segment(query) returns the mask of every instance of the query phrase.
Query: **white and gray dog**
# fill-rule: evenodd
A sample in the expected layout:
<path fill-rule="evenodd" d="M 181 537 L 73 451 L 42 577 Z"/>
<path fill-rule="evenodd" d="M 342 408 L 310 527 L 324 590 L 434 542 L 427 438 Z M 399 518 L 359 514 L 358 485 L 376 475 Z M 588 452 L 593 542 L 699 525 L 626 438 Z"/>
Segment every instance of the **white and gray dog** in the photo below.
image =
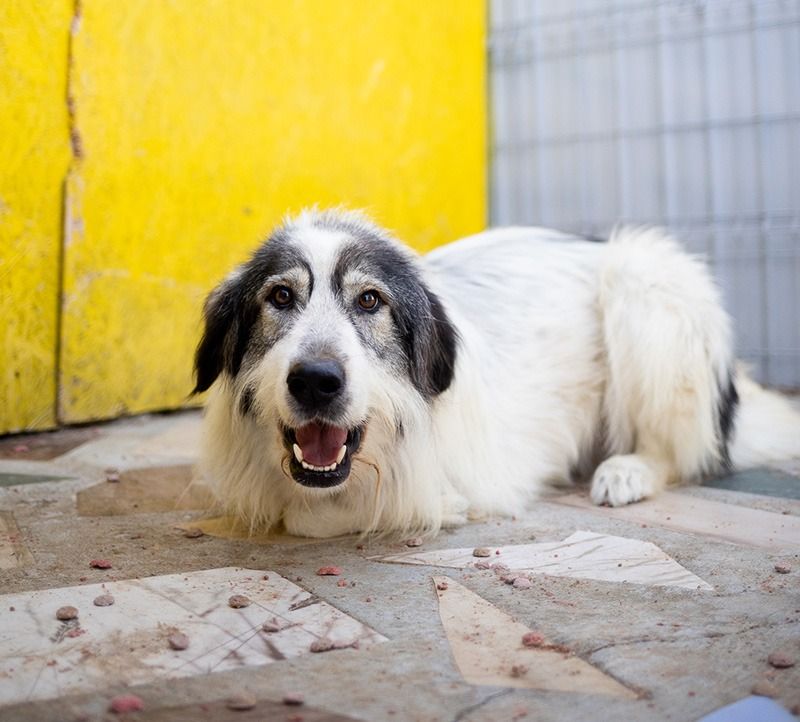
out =
<path fill-rule="evenodd" d="M 667 484 L 800 454 L 800 418 L 783 399 L 762 389 L 735 368 L 730 323 L 706 267 L 659 230 L 621 230 L 603 244 L 537 228 L 508 228 L 478 234 L 419 257 L 359 213 L 310 210 L 286 222 L 209 296 L 205 308 L 205 332 L 196 354 L 196 393 L 214 387 L 206 412 L 203 469 L 224 508 L 255 527 L 272 528 L 282 523 L 289 533 L 319 537 L 359 531 L 434 531 L 473 515 L 518 514 L 550 484 L 591 478 L 591 498 L 598 504 L 624 505 L 655 494 Z"/>

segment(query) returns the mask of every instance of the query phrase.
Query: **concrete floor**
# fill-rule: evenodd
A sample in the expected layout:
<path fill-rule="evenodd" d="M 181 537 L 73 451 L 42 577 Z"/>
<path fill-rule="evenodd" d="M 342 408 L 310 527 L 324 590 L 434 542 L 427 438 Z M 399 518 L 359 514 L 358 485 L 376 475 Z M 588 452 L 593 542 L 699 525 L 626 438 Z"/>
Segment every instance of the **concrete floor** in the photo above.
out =
<path fill-rule="evenodd" d="M 274 572 L 388 639 L 368 646 L 297 655 L 271 663 L 176 678 L 163 675 L 135 685 L 124 664 L 109 686 L 77 681 L 67 694 L 43 699 L 15 678 L 17 667 L 1 667 L 0 720 L 77 720 L 119 718 L 108 710 L 112 697 L 133 691 L 145 704 L 137 718 L 163 720 L 463 720 L 694 720 L 747 696 L 760 683 L 789 711 L 800 712 L 800 503 L 793 492 L 798 465 L 740 475 L 730 484 L 741 490 L 705 487 L 683 488 L 669 497 L 691 517 L 708 500 L 720 502 L 732 523 L 722 535 L 736 537 L 736 543 L 722 540 L 718 524 L 689 531 L 679 527 L 683 512 L 641 520 L 642 504 L 619 513 L 545 500 L 517 519 L 481 522 L 444 532 L 413 551 L 423 551 L 559 541 L 580 530 L 651 542 L 687 570 L 714 587 L 711 591 L 536 574 L 527 590 L 505 584 L 493 571 L 384 563 L 368 557 L 410 551 L 401 541 L 240 539 L 208 534 L 190 539 L 179 527 L 209 516 L 191 507 L 205 504 L 203 493 L 181 494 L 197 452 L 198 412 L 139 417 L 90 428 L 0 440 L 0 509 L 6 528 L 0 560 L 0 592 L 5 595 L 229 567 Z M 459 640 L 445 632 L 432 576 L 446 576 L 555 645 L 565 646 L 534 658 L 550 689 L 526 688 L 468 683 L 453 654 Z M 567 655 L 584 661 L 630 690 L 628 698 L 584 692 L 576 676 L 574 686 L 558 671 Z M 8 598 L 0 598 L 0 650 L 28 645 L 19 621 L 25 609 L 8 610 Z M 258 704 L 248 711 L 230 711 L 226 700 L 238 693 L 253 694 Z M 756 530 L 736 521 L 744 508 L 764 511 Z M 778 670 L 767 661 L 775 650 L 799 660 L 796 665 Z M 63 635 L 55 635 L 48 653 L 56 675 Z M 324 565 L 341 566 L 341 577 L 316 575 Z M 305 703 L 294 707 L 281 702 L 286 694 L 300 694 Z M 109 559 L 112 569 L 91 569 L 90 560 Z M 499 633 L 488 656 L 505 654 Z M 103 634 L 87 623 L 83 640 Z M 744 493 L 750 477 L 753 487 L 772 496 Z M 77 679 L 75 670 L 64 670 L 63 679 Z M 465 617 L 464 640 L 474 633 Z M 779 533 L 773 538 L 762 533 L 772 525 Z"/>

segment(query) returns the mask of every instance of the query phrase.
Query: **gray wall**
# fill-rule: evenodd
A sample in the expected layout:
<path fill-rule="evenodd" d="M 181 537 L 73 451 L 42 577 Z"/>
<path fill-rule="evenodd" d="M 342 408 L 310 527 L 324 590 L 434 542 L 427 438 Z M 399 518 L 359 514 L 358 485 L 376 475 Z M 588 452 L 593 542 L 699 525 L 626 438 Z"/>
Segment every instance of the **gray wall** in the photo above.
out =
<path fill-rule="evenodd" d="M 491 205 L 492 224 L 527 223 L 604 236 L 618 221 L 665 225 L 681 237 L 691 250 L 708 255 L 736 323 L 739 356 L 752 364 L 758 378 L 773 385 L 800 388 L 800 0 L 691 0 L 491 0 L 490 69 L 493 125 Z"/>

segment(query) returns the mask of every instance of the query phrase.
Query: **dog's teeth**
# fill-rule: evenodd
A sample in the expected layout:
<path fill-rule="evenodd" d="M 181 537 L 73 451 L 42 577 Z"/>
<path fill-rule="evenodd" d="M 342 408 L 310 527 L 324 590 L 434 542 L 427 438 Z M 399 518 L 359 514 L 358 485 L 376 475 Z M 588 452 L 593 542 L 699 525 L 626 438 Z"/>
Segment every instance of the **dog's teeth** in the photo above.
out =
<path fill-rule="evenodd" d="M 293 444 L 293 449 L 296 460 L 301 464 L 304 460 L 304 459 L 302 450 L 297 443 Z"/>
<path fill-rule="evenodd" d="M 304 469 L 313 471 L 318 472 L 326 472 L 335 470 L 339 464 L 335 463 L 327 466 L 316 466 L 308 463 L 304 461 L 299 461 Z"/>
<path fill-rule="evenodd" d="M 340 464 L 344 458 L 345 455 L 347 451 L 347 446 L 343 445 L 339 451 L 336 461 L 336 465 Z"/>

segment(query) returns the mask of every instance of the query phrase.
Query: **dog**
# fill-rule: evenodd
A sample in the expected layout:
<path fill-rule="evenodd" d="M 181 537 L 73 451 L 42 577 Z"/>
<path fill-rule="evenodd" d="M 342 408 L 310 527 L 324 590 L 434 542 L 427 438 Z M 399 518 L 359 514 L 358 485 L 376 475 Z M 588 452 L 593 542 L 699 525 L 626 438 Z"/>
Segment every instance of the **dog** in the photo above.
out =
<path fill-rule="evenodd" d="M 257 529 L 283 527 L 291 534 L 321 538 L 356 532 L 431 533 L 474 517 L 518 514 L 552 485 L 588 481 L 594 503 L 620 506 L 653 496 L 666 486 L 800 454 L 800 417 L 783 398 L 756 385 L 736 366 L 730 320 L 706 266 L 660 229 L 618 229 L 607 242 L 596 242 L 541 228 L 498 228 L 452 243 L 420 257 L 359 212 L 310 210 L 288 219 L 208 296 L 204 310 L 205 329 L 195 356 L 196 394 L 212 388 L 205 415 L 202 469 L 224 509 Z"/>

